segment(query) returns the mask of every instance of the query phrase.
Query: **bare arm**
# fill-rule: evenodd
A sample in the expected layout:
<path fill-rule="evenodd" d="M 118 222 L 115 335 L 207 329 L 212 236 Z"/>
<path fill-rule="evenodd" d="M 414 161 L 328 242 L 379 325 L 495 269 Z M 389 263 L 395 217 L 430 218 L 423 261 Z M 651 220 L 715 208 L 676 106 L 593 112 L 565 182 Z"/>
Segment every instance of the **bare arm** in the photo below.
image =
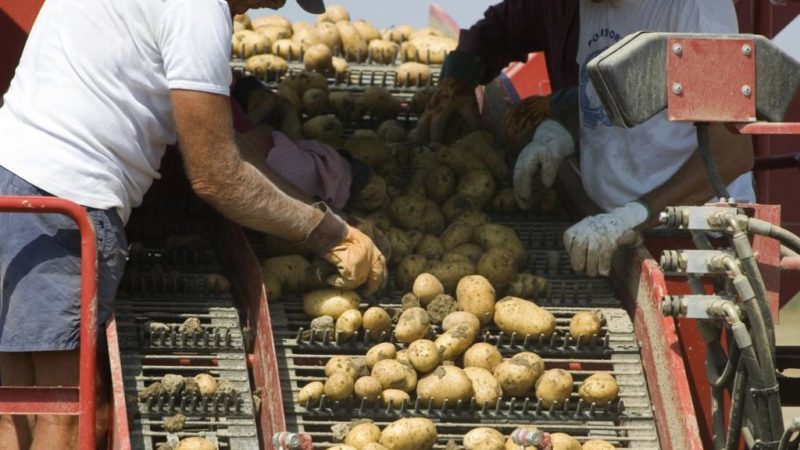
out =
<path fill-rule="evenodd" d="M 303 241 L 324 217 L 322 212 L 287 195 L 250 163 L 241 157 L 234 140 L 229 97 L 195 91 L 171 90 L 171 97 L 180 146 L 188 178 L 197 195 L 228 218 L 244 226 L 294 242 Z"/>
<path fill-rule="evenodd" d="M 689 160 L 665 184 L 641 198 L 650 208 L 654 216 L 668 206 L 702 204 L 715 195 L 707 177 L 702 159 L 697 149 Z M 742 174 L 752 169 L 754 160 L 752 140 L 749 136 L 733 134 L 722 124 L 710 124 L 709 129 L 709 141 L 720 174 L 725 183 L 729 183 Z M 655 225 L 655 221 L 651 220 L 647 225 Z"/>
<path fill-rule="evenodd" d="M 314 199 L 299 189 L 280 175 L 272 170 L 266 163 L 267 150 L 272 147 L 273 143 L 268 129 L 257 127 L 246 133 L 236 133 L 235 143 L 241 152 L 241 157 L 247 162 L 251 164 L 269 179 L 281 190 L 293 198 L 309 204 L 314 202 Z"/>

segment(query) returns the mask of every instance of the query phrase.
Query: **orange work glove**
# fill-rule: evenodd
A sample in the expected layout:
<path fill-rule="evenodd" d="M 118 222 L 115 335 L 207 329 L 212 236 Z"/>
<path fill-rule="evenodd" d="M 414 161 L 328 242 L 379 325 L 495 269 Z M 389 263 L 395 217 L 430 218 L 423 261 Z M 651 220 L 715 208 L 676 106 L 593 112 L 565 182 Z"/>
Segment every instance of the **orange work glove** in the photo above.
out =
<path fill-rule="evenodd" d="M 413 133 L 416 140 L 420 142 L 428 142 L 443 143 L 451 120 L 457 117 L 463 120 L 470 129 L 478 129 L 480 125 L 480 119 L 477 102 L 473 88 L 464 82 L 453 78 L 444 78 L 439 84 L 429 100 L 425 111 L 420 118 L 416 129 Z"/>

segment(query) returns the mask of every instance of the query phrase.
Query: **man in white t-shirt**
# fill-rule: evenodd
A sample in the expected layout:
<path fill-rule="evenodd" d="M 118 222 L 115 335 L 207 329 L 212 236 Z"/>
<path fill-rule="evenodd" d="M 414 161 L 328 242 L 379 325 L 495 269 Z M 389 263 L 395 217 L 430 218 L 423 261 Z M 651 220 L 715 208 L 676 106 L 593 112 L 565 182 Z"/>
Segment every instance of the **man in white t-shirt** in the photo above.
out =
<path fill-rule="evenodd" d="M 697 147 L 696 133 L 693 124 L 669 122 L 665 111 L 633 129 L 613 127 L 586 71 L 586 63 L 628 34 L 642 30 L 670 32 L 737 33 L 738 27 L 732 0 L 580 0 L 580 38 L 578 43 L 580 127 L 580 163 L 583 185 L 589 197 L 607 213 L 586 218 L 566 231 L 564 239 L 574 269 L 592 276 L 609 274 L 612 255 L 618 246 L 629 242 L 634 235 L 630 230 L 655 224 L 653 215 L 670 205 L 703 203 L 713 196 Z M 520 154 L 515 167 L 515 191 L 528 192 L 533 175 L 541 170 L 545 184 L 552 184 L 558 165 L 576 150 L 573 138 L 559 123 L 548 119 L 536 130 L 533 141 Z M 710 141 L 722 178 L 731 183 L 727 189 L 736 201 L 756 201 L 750 171 L 753 162 L 752 143 L 748 137 L 732 135 L 722 125 L 710 125 Z"/>
<path fill-rule="evenodd" d="M 85 206 L 94 222 L 98 249 L 98 315 L 101 325 L 113 311 L 113 298 L 125 264 L 126 248 L 124 224 L 156 177 L 165 147 L 178 139 L 187 177 L 198 196 L 228 218 L 244 226 L 307 246 L 336 266 L 340 273 L 328 281 L 335 286 L 350 289 L 362 285 L 368 295 L 385 284 L 385 258 L 366 235 L 343 222 L 324 205 L 308 205 L 286 195 L 241 156 L 234 142 L 229 96 L 232 16 L 253 7 L 281 7 L 286 0 L 49 0 L 42 4 L 0 112 L 0 195 L 60 196 Z M 79 333 L 80 239 L 73 223 L 57 214 L 0 214 L 0 379 L 4 385 L 77 386 Z M 0 417 L 0 449 L 75 449 L 77 420 L 68 416 L 40 416 L 32 427 L 25 417 Z M 297 0 L 304 8 L 316 13 L 324 12 L 323 0 Z"/>

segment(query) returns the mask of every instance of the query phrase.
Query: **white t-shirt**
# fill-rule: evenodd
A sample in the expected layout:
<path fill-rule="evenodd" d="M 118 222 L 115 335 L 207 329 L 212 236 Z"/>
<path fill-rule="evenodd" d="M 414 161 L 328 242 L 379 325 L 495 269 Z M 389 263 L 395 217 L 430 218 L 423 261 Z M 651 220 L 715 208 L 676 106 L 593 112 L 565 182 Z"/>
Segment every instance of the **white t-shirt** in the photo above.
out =
<path fill-rule="evenodd" d="M 601 3 L 580 0 L 580 36 L 577 59 L 580 69 L 579 89 L 581 165 L 582 179 L 586 192 L 599 206 L 607 211 L 637 199 L 665 183 L 690 157 L 698 146 L 694 124 L 668 121 L 666 110 L 637 127 L 626 129 L 612 125 L 586 71 L 586 63 L 628 34 L 638 31 L 721 33 L 738 33 L 738 25 L 732 0 L 607 0 Z M 729 185 L 729 192 L 736 201 L 755 201 L 751 173 L 745 173 Z"/>
<path fill-rule="evenodd" d="M 0 112 L 0 164 L 30 183 L 52 194 L 94 208 L 116 208 L 126 221 L 132 208 L 140 204 L 143 196 L 155 178 L 166 146 L 177 141 L 169 90 L 182 89 L 228 95 L 232 76 L 228 64 L 231 47 L 231 18 L 228 4 L 223 0 L 46 0 L 36 20 Z"/>

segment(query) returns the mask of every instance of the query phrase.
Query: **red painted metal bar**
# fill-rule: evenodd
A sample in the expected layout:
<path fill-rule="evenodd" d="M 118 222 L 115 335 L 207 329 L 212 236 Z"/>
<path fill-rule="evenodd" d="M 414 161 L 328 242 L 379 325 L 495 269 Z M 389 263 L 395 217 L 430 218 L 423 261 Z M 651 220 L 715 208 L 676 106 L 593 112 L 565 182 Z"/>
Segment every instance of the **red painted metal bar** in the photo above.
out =
<path fill-rule="evenodd" d="M 45 387 L 10 386 L 0 389 L 0 407 L 4 414 L 17 415 L 46 414 L 69 415 L 79 415 L 78 398 L 78 388 Z"/>
<path fill-rule="evenodd" d="M 97 356 L 96 352 L 97 336 L 97 279 L 96 242 L 94 226 L 86 210 L 76 203 L 63 199 L 51 197 L 34 197 L 0 196 L 0 211 L 16 213 L 54 213 L 66 215 L 76 222 L 81 236 L 81 316 L 78 405 L 79 421 L 79 445 L 81 449 L 90 450 L 95 448 L 96 396 L 95 375 L 97 371 Z M 63 397 L 58 397 L 59 392 L 41 388 L 35 388 L 51 393 L 55 392 L 53 401 L 66 402 Z M 29 413 L 49 413 L 50 409 L 40 411 L 35 409 L 28 409 Z M 5 412 L 4 408 L 11 405 L 0 403 L 0 412 Z M 45 406 L 41 402 L 38 406 Z"/>
<path fill-rule="evenodd" d="M 800 257 L 784 257 L 781 259 L 780 266 L 781 270 L 787 270 L 796 271 L 800 270 Z"/>
<path fill-rule="evenodd" d="M 772 122 L 755 122 L 751 123 L 741 123 L 729 124 L 729 128 L 730 128 L 741 134 L 760 135 L 787 135 L 800 134 L 800 122 L 770 123 Z"/>
<path fill-rule="evenodd" d="M 112 395 L 113 407 L 110 422 L 113 426 L 108 430 L 110 434 L 109 438 L 111 450 L 131 450 L 131 446 L 130 433 L 122 375 L 122 367 L 117 328 L 115 318 L 112 316 L 108 321 L 106 325 L 106 333 L 108 344 L 108 349 L 111 377 Z"/>

